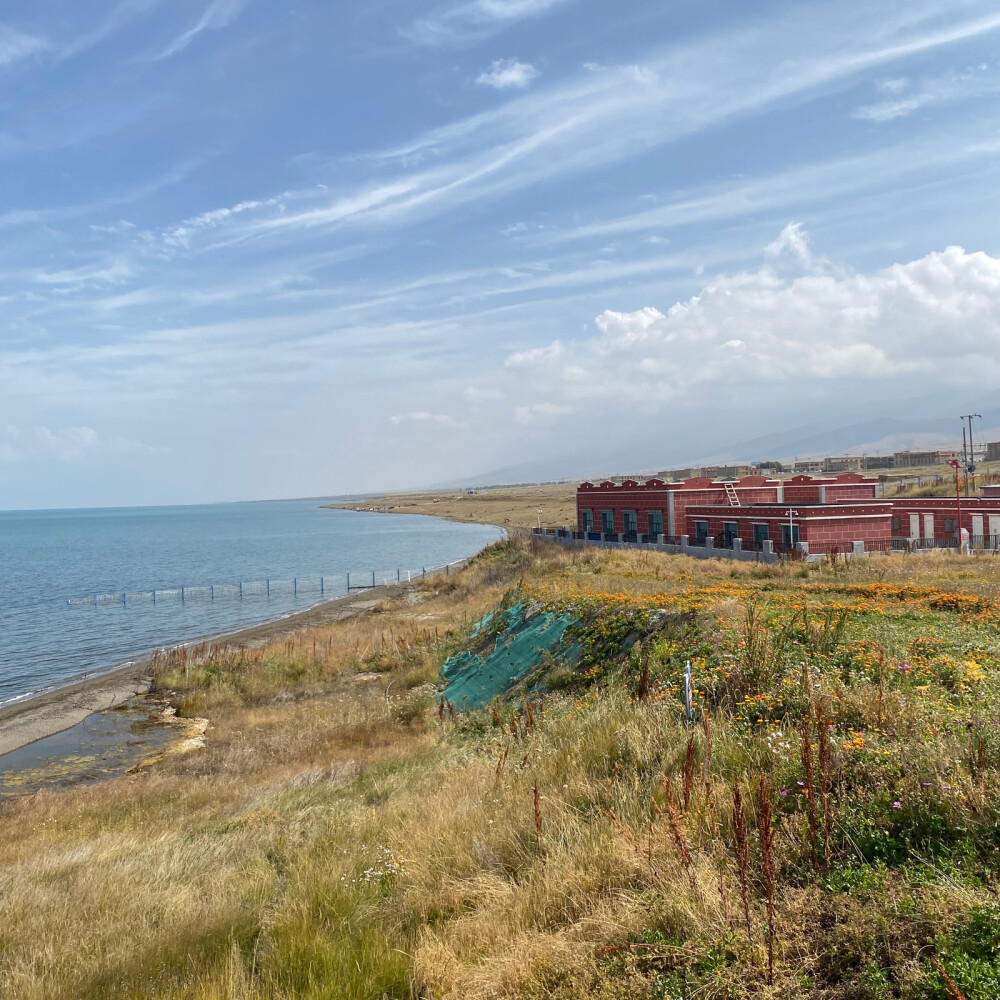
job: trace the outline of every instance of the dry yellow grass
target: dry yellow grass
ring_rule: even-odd
[[[357,510],[374,510],[434,515],[454,520],[493,524],[505,527],[528,528],[537,524],[538,509],[542,509],[541,522],[544,526],[576,524],[576,482],[556,484],[518,487],[500,487],[475,491],[473,496],[461,491],[392,494],[381,497],[370,497],[361,502],[331,506]]]
[[[1000,561],[942,556],[872,558],[853,565],[770,566],[684,559],[655,553],[564,550],[516,539],[487,553],[462,572],[399,595],[359,618],[309,629],[258,648],[206,650],[168,663],[157,684],[186,713],[212,719],[205,749],[106,784],[6,801],[0,811],[0,994],[25,1000],[380,998],[680,997],[688,974],[699,997],[921,996],[916,944],[991,899],[989,886],[955,871],[938,880],[889,882],[880,897],[830,895],[794,865],[808,834],[801,816],[786,814],[779,841],[785,880],[777,902],[778,968],[775,985],[765,986],[764,910],[757,888],[750,902],[753,936],[736,919],[739,889],[727,854],[731,821],[727,781],[769,766],[794,776],[793,761],[774,764],[767,743],[715,720],[711,781],[696,780],[680,828],[694,859],[688,869],[670,827],[651,811],[650,795],[664,808],[659,775],[680,773],[690,734],[672,697],[637,704],[627,684],[584,695],[551,696],[537,727],[500,732],[485,714],[439,718],[432,686],[442,661],[471,625],[519,580],[552,597],[585,590],[667,601],[693,588],[719,591],[705,615],[708,639],[738,629],[746,594],[766,595],[813,582],[942,586],[995,600],[1000,590]],[[833,955],[868,949],[877,940],[908,993],[820,992],[808,985]],[[895,693],[877,702],[885,727],[921,734],[947,711]],[[843,692],[843,707],[866,727],[878,693],[871,683]],[[934,767],[960,767],[963,727],[938,738]],[[990,783],[968,788],[978,816],[990,815]],[[539,789],[540,841],[534,818],[533,789]],[[757,822],[748,793],[748,826]],[[704,735],[694,733],[701,761]]]

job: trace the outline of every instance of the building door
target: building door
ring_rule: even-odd
[[[791,525],[787,524],[782,524],[782,540],[783,546],[787,549],[791,548],[799,543],[800,539],[799,534],[799,525],[795,524]]]
[[[636,511],[625,511],[623,517],[625,541],[637,541],[637,532],[638,524]]]
[[[910,526],[909,531],[909,538],[914,539],[920,537],[920,518],[919,514],[911,514],[909,517]]]
[[[994,548],[1000,548],[1000,515],[994,515],[990,514],[989,520],[990,545]]]
[[[647,514],[647,530],[650,541],[657,541],[659,536],[663,533],[663,515],[661,511],[649,511]]]
[[[979,545],[983,544],[984,526],[984,516],[980,514],[972,514],[972,545]]]
[[[926,539],[932,539],[935,537],[934,524],[934,513],[925,513],[923,516],[924,530],[923,537]]]
[[[753,528],[754,548],[758,550],[763,549],[763,542],[769,540],[769,528],[767,524],[754,524]]]
[[[704,544],[708,537],[709,529],[709,523],[706,521],[695,521],[695,540],[696,544]]]
[[[601,513],[601,517],[602,525],[601,529],[604,534],[614,534],[614,512],[611,510],[603,510]]]
[[[738,524],[735,522],[726,522],[723,524],[724,544],[725,548],[732,548],[733,540],[739,536],[738,529]]]

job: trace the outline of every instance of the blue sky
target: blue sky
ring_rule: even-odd
[[[995,390],[1000,374],[1000,11],[980,0],[610,3],[605,0],[379,0],[274,4],[256,0],[11,0],[0,16],[0,507],[176,502],[335,493],[429,484],[532,461],[582,456],[665,467],[786,425],[861,421],[888,408],[918,416],[975,388]]]

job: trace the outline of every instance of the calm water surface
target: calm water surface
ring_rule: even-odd
[[[397,567],[405,574],[463,559],[500,537],[500,530],[489,526],[454,523],[430,517],[324,510],[316,500],[176,507],[24,512],[0,512],[0,703],[164,646],[260,623],[312,606],[322,599],[344,595],[347,572],[358,582],[395,580]],[[235,585],[245,582],[242,601]],[[102,594],[95,608],[92,595]],[[178,588],[187,587],[183,602]]]

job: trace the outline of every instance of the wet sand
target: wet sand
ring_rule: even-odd
[[[150,655],[109,671],[37,695],[20,702],[0,707],[0,756],[75,726],[91,715],[119,706],[149,691],[152,682]],[[329,601],[279,619],[227,634],[179,644],[177,648],[196,646],[205,642],[217,646],[261,644],[311,626],[334,623],[370,610],[385,598],[401,595],[418,584],[414,583],[391,584]]]

